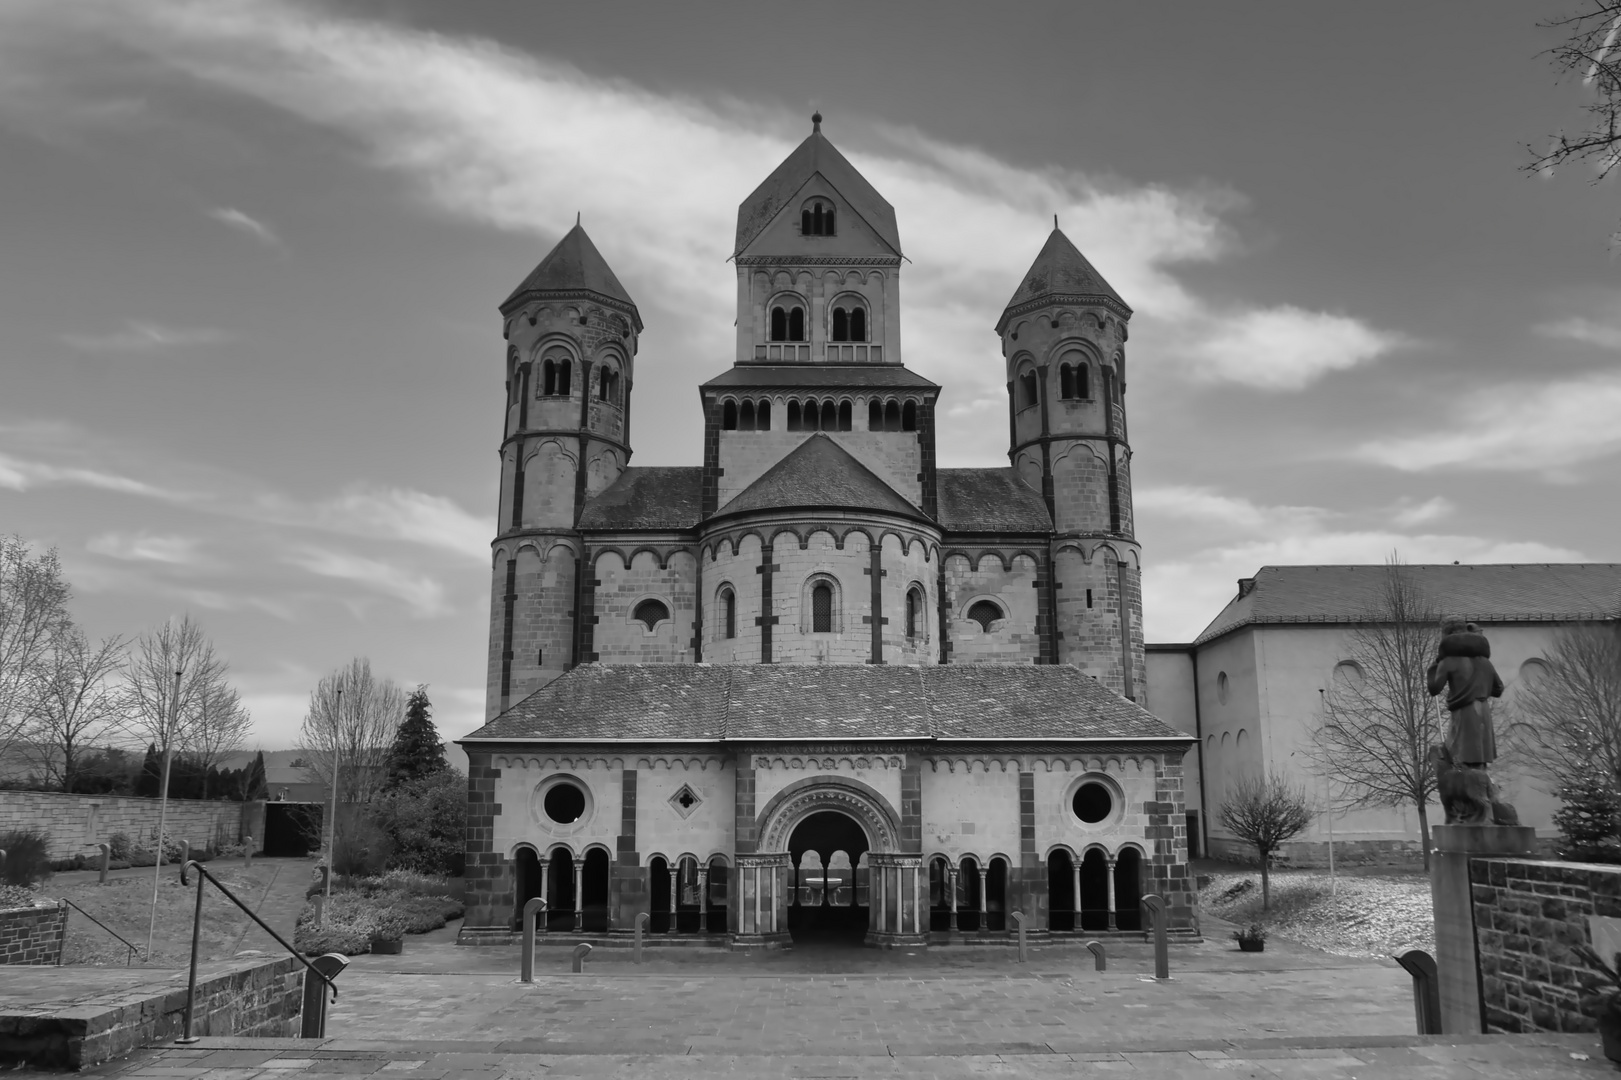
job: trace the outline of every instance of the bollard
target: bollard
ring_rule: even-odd
[[[1107,959],[1103,944],[1097,940],[1091,940],[1086,943],[1085,948],[1092,953],[1095,959],[1095,971],[1107,971]]]
[[[584,961],[589,955],[593,948],[591,944],[582,942],[575,947],[572,954],[573,965],[572,969],[574,973],[582,973]]]
[[[318,893],[312,897],[314,908],[314,925],[318,927],[324,927],[324,911],[325,897]]]
[[[106,843],[97,844],[101,851],[101,862],[99,872],[98,885],[107,885],[110,868],[110,845]]]
[[[633,962],[639,964],[643,962],[642,946],[644,930],[648,927],[650,918],[648,913],[644,912],[637,915],[634,921],[634,933]]]
[[[1169,980],[1168,945],[1168,930],[1164,899],[1155,893],[1142,897],[1142,906],[1148,910],[1153,923],[1153,928],[1155,955],[1155,978],[1161,980]]]
[[[327,985],[305,973],[304,980],[300,1038],[308,1039],[324,1038],[329,1000],[325,992]],[[328,979],[334,979],[351,963],[347,957],[334,953],[329,953],[311,960],[311,966]]]
[[[522,947],[520,983],[533,983],[533,978],[536,941],[536,916],[545,917],[546,901],[543,897],[534,897],[525,902],[522,915]]]
[[[1023,963],[1027,962],[1026,937],[1026,918],[1023,912],[1015,910],[1010,914],[1017,931],[1018,962]]]
[[[1439,989],[1436,961],[1424,950],[1412,949],[1393,957],[1412,976],[1417,1030],[1418,1035],[1442,1035]]]
[[[182,876],[184,876],[184,868],[186,863],[190,861],[190,845],[188,841],[184,840],[179,840],[180,852],[179,863],[182,868]]]
[[[0,849],[0,875],[3,875],[7,858],[7,854],[4,849]]]
[[[320,864],[317,868],[321,873],[321,879],[319,884],[319,888],[323,895],[327,892],[329,884],[330,872],[330,868],[325,864]]]
[[[254,838],[250,835],[246,835],[244,838],[243,864],[245,868],[250,867],[253,852],[254,842]]]

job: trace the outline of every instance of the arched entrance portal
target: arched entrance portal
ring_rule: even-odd
[[[853,818],[837,810],[822,810],[808,815],[795,827],[789,838],[791,899],[788,914],[788,928],[795,941],[862,942],[868,926],[867,882],[863,859],[869,848],[867,834]]]

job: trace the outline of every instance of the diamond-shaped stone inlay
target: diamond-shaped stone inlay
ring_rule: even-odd
[[[702,800],[688,785],[683,784],[681,788],[671,796],[668,801],[670,806],[683,818],[688,817],[700,804]]]

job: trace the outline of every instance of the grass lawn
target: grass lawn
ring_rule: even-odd
[[[150,870],[137,877],[115,878],[104,886],[91,882],[62,886],[48,881],[40,892],[47,897],[66,897],[137,946],[144,954],[152,901],[152,879]],[[164,866],[158,895],[156,927],[150,961],[138,955],[134,963],[167,968],[184,967],[189,961],[197,885],[180,886],[178,866]],[[205,886],[200,948],[201,960],[229,959],[242,949],[280,952],[275,942],[211,884]],[[124,946],[77,911],[70,910],[63,960],[65,964],[123,965],[128,952]],[[244,869],[239,862],[209,869],[245,903],[257,909],[276,872],[274,864],[260,864]]]
[[[1259,870],[1216,873],[1200,894],[1200,908],[1218,917],[1245,926],[1258,922],[1276,935],[1338,955],[1355,957],[1386,956],[1415,947],[1434,953],[1433,911],[1429,879],[1420,868],[1359,867],[1332,880],[1327,870],[1274,870],[1271,874],[1271,908],[1263,913]]]

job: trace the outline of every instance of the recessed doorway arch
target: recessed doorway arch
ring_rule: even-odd
[[[859,823],[850,815],[840,810],[818,810],[799,819],[788,840],[790,885],[788,928],[796,943],[811,941],[861,943],[868,929],[867,874],[865,861],[870,841]]]

